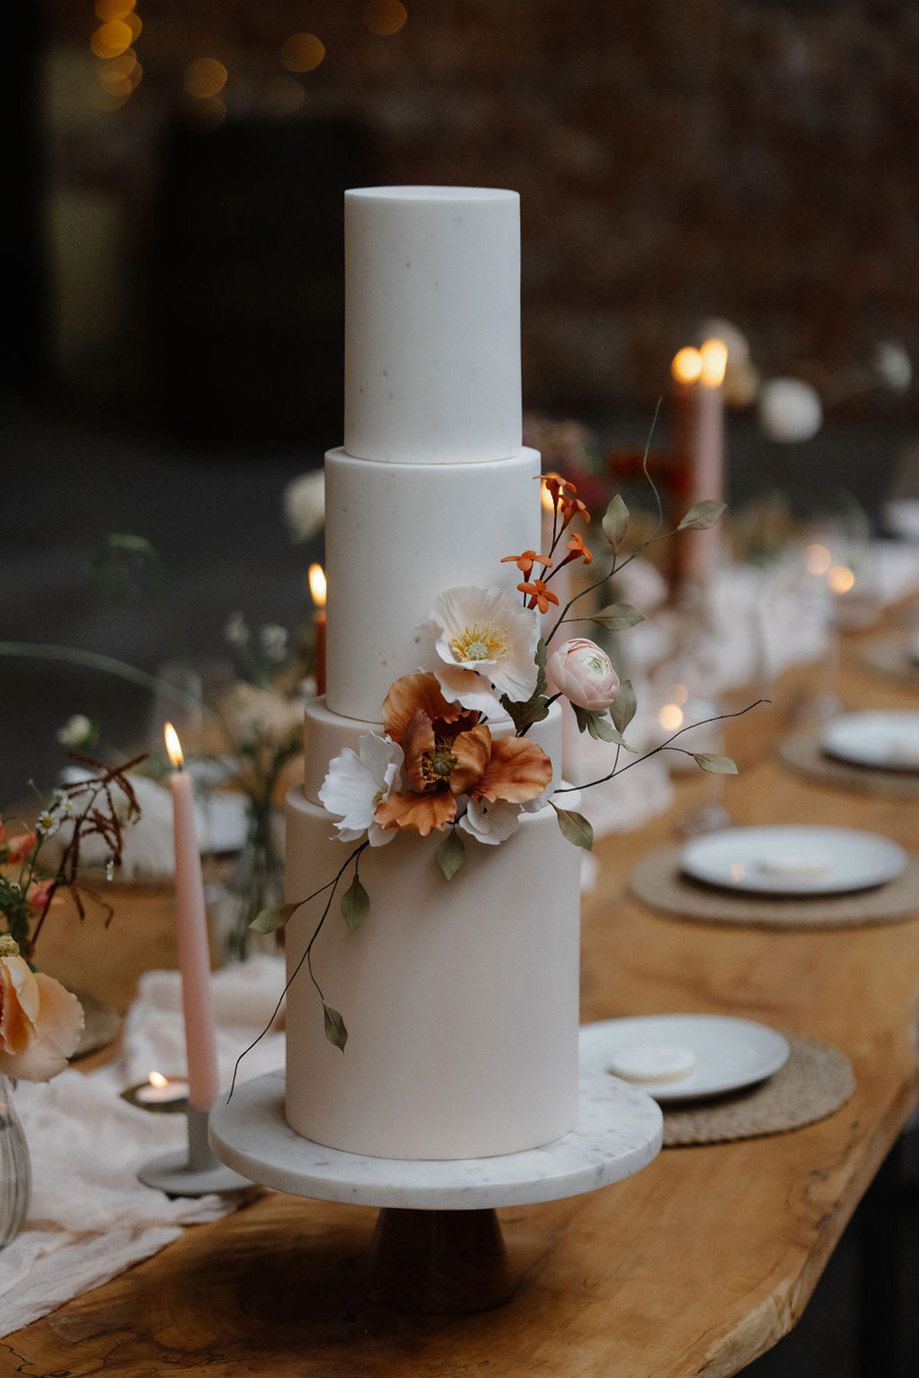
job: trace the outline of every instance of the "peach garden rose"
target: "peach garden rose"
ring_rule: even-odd
[[[77,1046],[83,1025],[83,1011],[79,1001],[54,978],[40,972],[34,974],[19,953],[18,945],[7,934],[0,937],[0,1074],[32,1081],[48,1081],[63,1070]]]
[[[549,682],[556,691],[568,698],[571,703],[590,711],[605,711],[614,701],[620,681],[606,653],[592,641],[586,638],[574,638],[564,643],[548,657],[546,671]]]

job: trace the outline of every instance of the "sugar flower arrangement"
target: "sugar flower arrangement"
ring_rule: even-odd
[[[74,754],[71,758],[88,773],[58,789],[40,810],[34,828],[13,832],[13,823],[0,821],[0,915],[6,927],[0,934],[0,1073],[32,1081],[47,1081],[63,1070],[77,1046],[83,1025],[83,1011],[78,999],[52,977],[33,968],[37,941],[52,906],[69,894],[81,920],[85,917],[87,898],[103,907],[109,922],[113,909],[80,873],[81,846],[91,837],[102,838],[108,853],[104,876],[110,881],[121,862],[125,827],[137,821],[141,813],[127,771],[141,762],[142,756],[122,767],[106,767],[92,759]],[[43,850],[49,838],[60,832],[68,834],[53,870],[43,864]],[[119,795],[126,800],[126,819],[120,817]]]
[[[348,872],[353,872],[340,900],[341,916],[355,931],[370,915],[370,897],[359,875],[364,850],[388,844],[399,832],[442,836],[435,859],[447,882],[461,869],[468,844],[497,847],[514,834],[524,813],[551,805],[565,838],[588,850],[593,843],[591,824],[578,812],[562,807],[561,796],[611,780],[646,757],[668,749],[691,755],[703,770],[733,775],[737,768],[728,757],[689,752],[674,743],[684,727],[641,758],[625,737],[636,710],[636,698],[629,680],[620,681],[604,649],[583,635],[562,641],[563,628],[587,622],[618,632],[640,623],[643,615],[629,604],[614,604],[578,617],[575,605],[622,570],[650,544],[667,536],[659,502],[657,530],[631,553],[619,558],[630,522],[628,506],[618,494],[609,504],[600,524],[610,558],[600,576],[562,605],[553,582],[566,565],[590,566],[594,556],[572,524],[591,520],[574,484],[554,472],[539,476],[552,501],[553,521],[548,551],[528,550],[502,558],[518,570],[517,596],[494,587],[457,587],[439,594],[419,630],[419,670],[395,680],[382,705],[383,732],[364,732],[355,751],[347,747],[332,760],[318,800],[337,822],[336,838],[353,847],[332,880],[308,897],[261,911],[251,926],[266,933],[282,927],[297,909],[324,894],[324,907],[291,981],[305,964],[322,1003],[326,1038],[343,1050],[348,1034],[341,1014],[326,1001],[312,968],[312,949]],[[572,705],[580,731],[616,746],[613,768],[597,780],[552,788],[552,762],[542,747],[527,738],[531,728],[548,716],[552,704],[563,697]],[[719,520],[725,504],[701,501],[687,512],[676,529],[707,529]],[[622,752],[633,758],[620,766]]]

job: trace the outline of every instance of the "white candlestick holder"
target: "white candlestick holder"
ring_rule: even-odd
[[[254,1182],[223,1165],[211,1150],[208,1139],[209,1111],[188,1106],[185,1111],[187,1126],[187,1147],[154,1157],[141,1166],[137,1173],[138,1179],[145,1185],[162,1191],[170,1197],[193,1197],[252,1189]]]

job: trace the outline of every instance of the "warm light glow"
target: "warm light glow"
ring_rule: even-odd
[[[702,372],[702,354],[693,347],[684,347],[678,351],[671,363],[671,372],[674,379],[678,382],[684,384],[691,384],[698,380]]]
[[[164,737],[168,756],[173,766],[180,769],[183,765],[184,757],[180,741],[177,733],[171,722],[167,722],[164,727]]]
[[[131,77],[134,70],[139,64],[133,48],[128,48],[124,53],[105,62],[99,77],[104,81],[109,79],[110,75],[116,75],[122,77]]]
[[[303,87],[294,77],[281,75],[272,79],[266,86],[266,95],[273,110],[281,116],[291,114],[302,106],[306,97]]]
[[[729,865],[729,869],[732,882],[738,883],[743,880],[745,873],[745,868],[744,864],[734,863]]]
[[[165,1088],[168,1084],[168,1078],[158,1071],[154,1070],[149,1073],[149,1083],[153,1086],[159,1088]]]
[[[540,488],[540,498],[542,509],[546,512],[551,514],[554,510],[554,503],[551,492],[544,481]]]
[[[228,72],[224,64],[213,58],[199,58],[190,63],[185,70],[184,85],[188,94],[196,98],[206,99],[217,95],[224,87],[228,78]]]
[[[313,70],[321,64],[325,56],[325,46],[316,35],[306,32],[300,32],[292,35],[285,40],[281,50],[281,61],[289,71],[301,73]]]
[[[679,683],[675,683],[670,688],[668,692],[669,699],[679,706],[684,706],[689,696],[689,691],[686,685]]]
[[[855,584],[855,576],[852,570],[842,565],[834,565],[828,570],[827,579],[831,590],[836,594],[847,594]]]
[[[720,339],[710,339],[703,343],[700,350],[702,367],[701,368],[700,380],[703,385],[711,388],[720,387],[724,380],[728,357],[727,346]]]
[[[121,55],[133,42],[134,35],[131,28],[127,23],[120,19],[106,22],[93,32],[90,41],[90,48],[96,56],[102,58],[111,58]]]
[[[677,703],[667,703],[661,709],[659,715],[659,722],[662,729],[669,733],[675,732],[682,726],[684,719],[683,709]]]
[[[832,557],[830,552],[824,545],[815,543],[808,546],[805,552],[805,564],[809,573],[816,576],[826,575],[832,564]]]
[[[363,18],[364,25],[371,33],[381,36],[389,36],[398,32],[405,24],[408,16],[405,5],[399,0],[370,0],[364,9]]]
[[[324,608],[326,604],[327,588],[327,581],[323,568],[317,562],[309,566],[308,577],[310,591],[314,604],[319,608]]]
[[[122,18],[131,12],[135,6],[135,0],[95,0],[94,10],[99,19],[104,22]]]
[[[123,16],[123,21],[131,31],[133,36],[133,41],[140,37],[143,27],[142,21],[136,13],[130,12]]]
[[[113,72],[106,71],[100,72],[100,79],[107,93],[115,97],[122,97],[126,100],[134,89],[134,85],[129,77]]]

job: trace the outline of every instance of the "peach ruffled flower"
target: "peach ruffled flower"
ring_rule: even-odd
[[[5,1075],[33,1081],[48,1081],[63,1070],[77,1046],[83,1026],[83,1011],[79,1001],[55,979],[43,973],[33,973],[10,938],[6,935],[0,942],[0,1070]]]
[[[516,738],[494,741],[488,728],[476,722],[476,715],[445,699],[434,674],[421,673],[403,677],[394,683],[383,705],[384,726],[388,734],[404,751],[404,773],[411,788],[391,791],[374,811],[374,820],[382,829],[398,828],[416,831],[425,836],[456,820],[458,796],[466,795],[471,801],[501,801],[512,804],[527,802],[542,793],[551,778],[551,761],[538,745]]]
[[[548,657],[546,672],[550,685],[572,703],[589,711],[605,711],[613,703],[620,684],[619,678],[605,652],[588,638],[575,638],[564,643]]]

